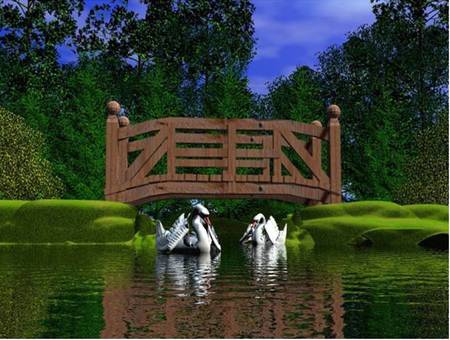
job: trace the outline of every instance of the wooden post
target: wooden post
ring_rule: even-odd
[[[228,122],[228,156],[228,173],[230,181],[234,182],[235,181],[236,169],[236,129],[233,122]]]
[[[167,127],[168,131],[167,140],[168,149],[167,150],[167,176],[168,180],[172,180],[176,177],[175,156],[175,146],[176,148],[175,139],[175,126],[174,124],[170,122]]]
[[[313,158],[317,165],[317,169],[322,169],[322,164],[321,143],[321,139],[317,137],[313,136],[311,138],[311,143],[309,146],[309,150],[312,155]],[[317,205],[323,203],[319,200],[310,200],[309,205]],[[311,124],[319,127],[322,127],[322,123],[320,121],[316,120],[311,123]],[[317,177],[317,176],[313,174],[313,177],[317,180],[317,184],[315,185],[319,185],[322,181],[322,177]]]
[[[341,156],[340,133],[340,128],[339,117],[341,113],[340,108],[336,105],[330,105],[327,111],[329,118],[329,122],[328,126],[329,132],[329,158],[330,180],[330,188],[329,203],[341,203]]]
[[[119,120],[117,116],[121,109],[120,104],[115,101],[111,101],[107,103],[107,108],[108,116],[106,124],[106,164],[105,169],[106,173],[105,194],[107,199],[110,194],[115,193],[119,180],[119,162],[118,158],[119,154],[118,135],[119,127]]]

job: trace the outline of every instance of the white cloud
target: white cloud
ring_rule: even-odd
[[[256,60],[266,58],[274,58],[279,57],[283,48],[291,46],[306,44],[310,46],[319,46],[337,37],[341,37],[361,24],[370,22],[372,18],[370,0],[300,0],[298,1],[264,1],[256,2],[256,10],[254,16],[255,29],[257,38],[257,49]]]

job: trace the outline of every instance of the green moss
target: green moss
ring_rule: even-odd
[[[11,203],[13,201],[0,201],[0,210],[6,221],[0,225],[0,242],[5,243],[57,243],[64,242],[87,243],[100,243],[125,242],[131,239],[135,233],[134,224],[136,209],[129,205],[116,202],[102,201],[58,200],[38,200],[28,202],[18,201]]]
[[[412,212],[418,217],[424,219],[429,219],[436,220],[447,223],[448,221],[449,210],[447,206],[434,204],[418,204],[414,205],[407,205],[403,207],[407,209]]]
[[[18,209],[23,205],[29,201],[11,200],[0,200],[0,227],[7,224],[11,224],[11,220]]]
[[[367,240],[372,246],[392,248],[403,247],[415,247],[423,240],[433,235],[441,233],[448,233],[448,207],[436,205],[425,205],[401,206],[391,202],[371,201],[361,202],[324,205],[305,208],[301,213],[301,219],[297,216],[288,216],[289,230],[288,238],[290,244],[306,242],[306,235],[310,235],[316,248],[339,248],[362,243]]]
[[[136,232],[141,232],[142,235],[156,234],[156,225],[155,221],[150,218],[146,215],[142,214],[138,214],[136,217],[135,224],[135,228]]]
[[[141,232],[137,232],[136,234],[131,241],[131,245],[139,252],[144,251],[156,249],[156,235],[154,234],[149,234],[145,235]]]
[[[356,202],[341,204],[331,204],[314,206],[303,209],[300,214],[304,220],[329,217],[348,216],[375,216],[389,218],[401,218],[416,217],[413,212],[395,203],[382,201],[362,201],[360,202]]]

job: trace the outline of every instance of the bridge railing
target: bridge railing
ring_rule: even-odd
[[[106,179],[105,194],[107,199],[136,203],[170,197],[267,197],[312,203],[332,203],[341,201],[341,176],[339,108],[333,105],[328,108],[329,124],[324,128],[318,120],[307,124],[294,121],[278,120],[259,121],[252,119],[163,118],[130,125],[127,117],[119,117],[120,105],[116,102],[109,102],[106,137]],[[284,151],[290,148],[309,170],[310,176],[306,176]],[[328,142],[328,171],[323,170],[321,142]],[[163,164],[163,171],[156,172],[162,168],[156,164]],[[139,154],[132,160],[131,154]],[[209,169],[202,173],[198,169]]]

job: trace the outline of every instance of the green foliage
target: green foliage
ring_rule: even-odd
[[[298,222],[291,216],[287,219],[289,237],[288,244],[295,245],[301,245],[302,241],[310,239],[310,246],[329,249],[338,248],[344,248],[350,246],[360,246],[368,240],[375,247],[395,249],[402,248],[416,248],[421,241],[438,234],[448,235],[448,207],[436,205],[408,206],[401,206],[391,202],[373,201],[366,201],[362,202],[324,205],[306,208],[301,211],[302,222]]]
[[[59,143],[53,146],[52,157],[56,166],[58,176],[63,180],[66,186],[65,198],[99,199],[103,197],[105,165],[105,122],[104,107],[109,97],[102,85],[104,79],[101,75],[101,69],[94,63],[82,63],[75,69],[67,70],[66,82],[67,94],[63,111],[54,122],[54,139]]]
[[[218,118],[249,118],[252,111],[252,95],[248,87],[248,81],[246,78],[242,78],[239,72],[232,68],[228,68],[224,70],[224,72],[219,74],[209,86],[207,96],[208,96],[207,105],[205,112],[206,117],[207,116]]]
[[[3,109],[0,109],[0,148],[2,151],[0,165],[0,188],[3,198],[10,199],[27,199],[50,198],[59,197],[62,190],[62,184],[59,178],[54,177],[51,164],[44,157],[43,151],[44,145],[44,140],[41,134],[28,127],[23,118],[15,115]]]
[[[273,81],[269,86],[269,92],[267,96],[271,110],[272,117],[278,119],[289,119],[308,123],[314,120],[321,120],[325,124],[326,112],[325,104],[321,98],[319,76],[315,71],[305,66],[298,68],[287,77],[280,77]]]
[[[0,201],[0,221],[0,242],[7,243],[59,243],[64,242],[87,243],[97,243],[126,242],[132,239],[134,232],[134,226],[136,211],[134,207],[122,203],[103,201],[52,200],[39,200],[22,203],[7,201]]]
[[[323,97],[341,106],[343,170],[344,187],[358,199],[392,199],[392,193],[405,179],[405,162],[416,152],[414,136],[422,130],[432,125],[438,113],[447,110],[447,93],[445,89],[448,82],[447,64],[448,54],[448,28],[440,23],[441,13],[435,10],[425,10],[425,1],[394,0],[396,1],[378,1],[374,9],[376,20],[372,26],[364,26],[349,35],[343,46],[334,46],[319,55]],[[428,1],[433,5],[439,1]]]
[[[426,203],[447,204],[449,199],[448,194],[448,131],[448,118],[447,114],[441,114],[435,125],[430,127],[419,133],[416,140],[417,154],[410,160],[406,164],[405,170],[406,176],[406,181],[397,188],[394,193],[395,200],[402,204],[421,203]]]
[[[141,234],[142,235],[156,234],[156,225],[155,221],[144,214],[139,214],[136,216],[135,223],[135,230]]]

